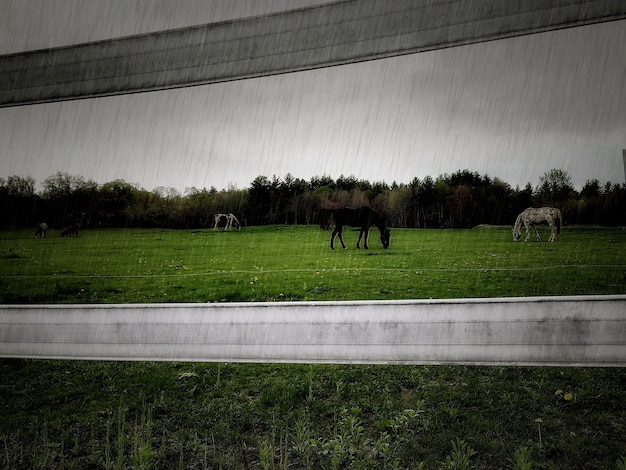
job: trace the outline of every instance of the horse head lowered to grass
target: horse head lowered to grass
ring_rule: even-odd
[[[551,234],[549,241],[551,242],[556,240],[556,235],[561,233],[562,217],[560,210],[556,208],[551,207],[531,208],[526,209],[518,215],[513,230],[513,241],[518,241],[521,237],[521,227],[523,223],[526,230],[526,236],[524,241],[528,241],[530,234],[530,227],[532,226],[535,232],[538,241],[542,241],[535,224],[547,222],[551,230]]]
[[[226,214],[219,213],[214,215],[214,230],[216,230],[223,225],[224,227],[224,231],[231,229],[234,225],[239,231],[241,229],[241,225],[239,221],[234,214],[230,213]]]
[[[332,233],[330,243],[330,248],[334,250],[334,239],[337,235],[343,248],[347,250],[342,234],[344,226],[356,227],[360,228],[359,237],[355,246],[359,250],[361,239],[363,239],[363,248],[368,250],[368,245],[369,227],[376,226],[380,232],[380,238],[383,248],[388,248],[390,243],[390,231],[386,226],[384,218],[369,206],[355,208],[345,207],[334,209],[322,209],[320,212],[320,226],[325,229],[334,224],[335,227]]]

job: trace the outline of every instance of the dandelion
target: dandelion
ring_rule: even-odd
[[[538,435],[539,441],[538,445],[541,450],[542,447],[542,442],[541,429],[541,425],[543,422],[544,421],[540,418],[535,419],[535,421],[537,423],[538,429]]]
[[[560,389],[555,392],[555,396],[560,397],[562,397],[565,401],[569,401],[568,402],[573,400],[574,396],[571,392],[564,393],[564,391]]]

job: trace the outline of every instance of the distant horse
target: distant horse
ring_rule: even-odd
[[[513,230],[513,241],[518,241],[521,237],[521,225],[523,224],[526,230],[526,237],[524,241],[528,241],[530,234],[530,225],[535,231],[537,241],[541,241],[540,235],[536,228],[536,224],[547,222],[551,231],[550,243],[556,240],[556,235],[561,233],[562,217],[560,210],[556,208],[549,207],[533,208],[532,207],[524,210],[517,218]]]
[[[38,224],[36,228],[35,235],[36,238],[47,238],[48,227],[46,223],[44,222],[42,222]]]
[[[61,237],[78,237],[78,228],[79,227],[71,225],[73,226],[68,226],[63,228],[61,231]]]
[[[368,206],[356,208],[345,207],[337,209],[322,209],[320,212],[320,226],[325,229],[329,227],[332,221],[335,226],[331,236],[330,244],[330,248],[334,250],[334,239],[337,234],[343,248],[347,248],[343,240],[342,233],[344,226],[356,227],[360,228],[359,237],[355,248],[359,249],[362,237],[364,249],[368,249],[368,244],[369,228],[374,225],[380,230],[380,238],[383,248],[388,248],[390,243],[390,230],[386,227],[384,219],[375,210]]]
[[[228,214],[215,214],[214,219],[214,230],[217,230],[220,225],[224,224],[224,230],[228,230],[234,226],[240,231],[241,225],[237,218],[231,213]]]

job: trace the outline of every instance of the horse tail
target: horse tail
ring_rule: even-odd
[[[558,209],[556,209],[556,220],[557,230],[557,234],[560,234],[561,230],[562,222],[562,215],[560,210]]]

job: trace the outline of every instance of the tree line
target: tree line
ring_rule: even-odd
[[[60,172],[45,179],[42,191],[35,191],[36,183],[32,177],[13,176],[0,179],[0,207],[4,215],[1,224],[6,227],[33,227],[41,220],[56,228],[72,225],[86,227],[122,227],[211,228],[215,213],[234,213],[244,225],[291,224],[316,224],[320,207],[359,206],[370,205],[385,216],[389,227],[426,228],[469,228],[480,224],[512,225],[518,213],[529,206],[553,206],[561,209],[566,224],[593,224],[611,226],[626,226],[626,184],[600,183],[597,179],[587,181],[579,192],[574,187],[570,176],[565,170],[553,169],[541,176],[536,186],[514,187],[501,180],[466,170],[436,177],[415,178],[408,184],[372,182],[351,176],[334,179],[329,176],[316,176],[307,181],[288,174],[284,178],[259,176],[245,189],[230,187],[224,190],[189,188],[182,193],[173,188],[158,187],[150,191],[122,179],[100,184],[82,177]]]

